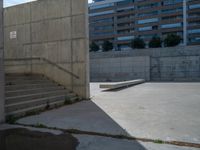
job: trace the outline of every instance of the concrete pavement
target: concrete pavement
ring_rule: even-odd
[[[74,135],[74,137],[76,137],[80,143],[77,148],[77,150],[200,150],[197,148],[187,147],[183,147],[171,145],[165,144],[158,144],[146,142],[133,141],[127,140],[117,139],[101,137],[84,135]]]
[[[183,147],[165,144],[157,144],[149,142],[145,142],[130,140],[118,139],[107,137],[96,136],[92,135],[88,135],[72,134],[73,137],[77,140],[79,144],[76,148],[76,150],[134,150],[183,150],[198,150],[198,148],[187,147]],[[28,129],[30,132],[28,132],[29,134],[34,133],[35,136],[37,131],[37,136],[47,134],[58,136],[65,134],[62,131],[49,129],[43,129],[30,127],[26,127],[17,125],[11,125],[3,124],[5,125],[0,125],[0,132],[3,130],[8,130],[12,129],[14,131],[13,129],[22,129],[23,135],[25,137],[20,136],[21,139],[29,137],[30,139],[29,135],[24,134],[24,130],[23,129]],[[43,149],[49,146],[48,142],[45,142],[43,138]],[[20,140],[19,139],[15,141],[19,144]],[[37,146],[37,148],[41,148],[41,144]],[[62,142],[59,144],[63,144]],[[16,132],[15,135],[17,136]],[[20,132],[19,135],[21,134]],[[39,138],[38,141],[40,140]]]
[[[37,115],[20,119],[18,123],[31,125],[40,123],[50,127],[55,127],[63,129],[75,129],[100,133],[131,136],[140,138],[157,139],[168,141],[177,140],[175,141],[191,142],[200,144],[200,118],[199,120],[200,112],[200,83],[147,83],[118,91],[110,92],[103,92],[98,88],[100,83],[91,84],[92,101],[86,101],[64,107]],[[104,138],[108,138],[105,137],[101,140],[96,137],[87,137],[90,135],[81,136],[83,142],[81,148],[88,147],[88,142],[92,150],[94,150],[95,141],[101,141],[105,148],[109,145]],[[146,146],[145,149],[159,149],[163,150],[167,149],[171,150],[176,149],[195,149],[190,147],[186,148],[182,147],[175,148],[171,145],[163,144],[159,145],[152,142],[150,147]],[[117,143],[118,140],[115,140],[112,142]],[[146,143],[142,143],[143,148]],[[113,147],[112,143],[109,147]],[[120,149],[128,149],[127,147]]]
[[[91,89],[95,88],[93,96],[93,102],[106,112],[115,121],[132,136],[139,137],[155,139],[170,140],[175,140],[189,142],[200,143],[200,89],[200,83],[147,83],[140,85],[115,92],[102,92],[97,88],[99,84],[92,84]]]

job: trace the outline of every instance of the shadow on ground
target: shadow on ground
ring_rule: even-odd
[[[3,150],[67,150],[75,150],[79,143],[78,144],[78,140],[69,134],[54,135],[49,133],[40,132],[36,131],[32,131],[25,129],[19,128],[15,128],[17,129],[9,129],[1,131],[0,132],[0,149]]]
[[[140,84],[135,84],[137,85],[131,85],[118,88],[114,89],[110,89],[102,90],[102,92],[116,92],[124,90],[128,88],[130,88],[138,85]]]
[[[42,113],[43,114],[28,117],[20,119],[18,123],[25,125],[35,125],[40,124],[51,128],[55,128],[55,127],[59,129],[66,130],[66,131],[71,129],[81,131],[74,134],[78,135],[82,135],[98,137],[104,137],[104,133],[106,135],[124,135],[129,136],[129,134],[109,116],[100,108],[94,103],[91,101],[85,101],[72,105],[65,106],[61,108]],[[120,150],[125,148],[127,150],[132,150],[133,148],[139,150],[147,150],[140,143],[136,141],[132,141],[132,145],[127,148],[126,145],[120,145],[122,146],[114,149],[116,150]],[[108,143],[107,147],[115,147],[112,143]],[[107,149],[105,145],[103,149]],[[101,135],[98,134],[100,133]]]

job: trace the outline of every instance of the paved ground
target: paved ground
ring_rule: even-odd
[[[124,129],[133,136],[157,139],[168,140],[175,140],[195,142],[200,143],[200,83],[147,83],[119,91],[115,92],[101,92],[97,84],[92,84],[91,89],[95,89],[92,93],[94,103],[102,109],[114,120]]]
[[[57,130],[43,129],[36,128],[30,127],[25,127],[17,125],[10,125],[4,124],[6,125],[0,125],[0,137],[1,137],[0,146],[1,150],[18,150],[29,149],[36,150],[40,149],[44,150],[55,149],[66,149],[66,146],[69,150],[72,145],[74,150],[74,146],[76,146],[76,150],[198,150],[197,148],[187,147],[183,147],[165,144],[157,144],[149,142],[134,141],[130,140],[125,140],[106,137],[96,136],[91,135],[67,134]],[[3,141],[7,141],[8,142],[3,142]],[[3,135],[1,133],[4,132]],[[6,144],[6,146],[4,145],[2,144]]]
[[[33,131],[22,128],[12,128],[14,129],[0,130],[0,149],[3,150],[49,150],[57,150],[55,149],[62,150],[75,150],[79,143],[78,140],[71,135],[67,133],[63,133],[58,135],[53,135],[55,134],[45,132]]]
[[[101,133],[122,135],[130,135],[136,137],[143,138],[167,140],[169,141],[173,140],[197,143],[200,144],[200,89],[200,83],[147,83],[114,92],[103,92],[98,88],[99,84],[97,83],[91,83],[91,89],[92,101],[87,101],[64,107],[37,115],[21,119],[17,122],[24,124],[43,124],[50,127],[56,127],[64,129],[76,129]],[[148,143],[135,142],[126,140],[118,140],[110,138],[92,136],[90,135],[84,135],[76,137],[81,141],[79,145],[80,150],[89,149],[87,150],[118,149],[116,148],[130,150],[134,146],[132,145],[143,147],[137,150],[158,150],[176,150],[188,150],[193,148],[176,147],[171,145]]]
[[[184,147],[177,146],[164,144],[157,144],[145,142],[141,142],[135,141],[125,140],[109,138],[93,136],[83,135],[74,135],[79,141],[80,143],[77,148],[77,150],[199,150],[198,148]]]

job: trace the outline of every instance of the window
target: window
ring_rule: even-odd
[[[192,42],[200,42],[200,37],[196,37],[192,38],[189,38],[189,41]]]
[[[177,32],[165,32],[161,34],[164,36],[166,36],[170,34],[175,34],[180,36],[181,38],[183,36],[183,32],[179,32],[181,31]]]
[[[89,6],[89,8],[90,10],[104,8],[114,6],[114,3],[106,3],[108,4],[95,5],[93,5]]]
[[[119,30],[117,31],[119,35],[120,34],[130,33],[130,30],[128,29],[124,30]]]
[[[200,12],[196,12],[194,13],[190,13],[188,16],[188,17],[193,18],[200,17]]]
[[[158,26],[156,25],[154,26],[152,26],[153,31],[154,30],[157,30],[158,28]]]
[[[102,19],[94,20],[90,21],[90,25],[92,23],[106,23],[113,22],[113,18],[104,18],[106,19]]]
[[[190,25],[188,26],[193,26],[200,25],[200,21],[194,21],[187,23]]]
[[[150,39],[154,37],[157,37],[159,35],[155,34],[148,34],[146,35],[139,35],[140,38],[145,39]]]
[[[118,37],[117,40],[122,41],[126,40],[130,40],[134,39],[134,36],[126,36],[122,37]]]
[[[117,18],[118,20],[127,19],[133,19],[134,17],[134,15],[126,15],[122,16],[118,16]]]
[[[152,26],[147,26],[149,27],[143,27],[137,29],[140,31],[147,31],[152,30]]]
[[[162,17],[162,20],[171,20],[182,19],[184,17],[181,15],[177,15],[179,16],[170,16]]]
[[[162,4],[163,5],[174,5],[174,4],[183,2],[183,0],[164,0]]]
[[[148,19],[140,20],[139,19],[138,24],[142,24],[149,23],[158,22],[158,18],[150,18],[152,19]]]
[[[182,23],[175,23],[173,24],[167,24],[161,25],[161,28],[171,28],[182,27]]]
[[[112,30],[113,28],[113,26],[98,26],[94,27],[94,30]]]
[[[189,9],[196,9],[200,8],[200,4],[192,4],[194,5],[189,5]]]
[[[139,13],[138,15],[139,17],[148,16],[157,15],[158,13],[158,11],[153,11],[151,12],[143,13]]]
[[[111,10],[102,12],[94,13],[90,13],[89,16],[94,16],[103,15],[110,14],[114,13],[114,10]]]
[[[117,2],[118,7],[119,6],[122,5],[126,5],[134,2],[134,0],[122,0],[124,1]]]
[[[115,33],[112,31],[109,32],[97,32],[93,33],[95,32],[90,33],[91,36],[100,36],[111,35]]]
[[[117,10],[118,12],[124,10],[130,10],[128,11],[133,10],[134,10],[134,6],[131,6],[127,7],[117,8]]]
[[[147,9],[159,6],[159,3],[153,3],[149,4],[137,6],[139,7],[137,8],[141,10],[142,9]]]
[[[129,27],[135,24],[131,23],[121,23],[116,25],[119,27]]]
[[[180,12],[178,11],[183,11],[183,7],[178,7],[180,8],[172,9],[168,9],[162,10],[162,13],[166,14],[171,13]]]
[[[188,33],[191,34],[200,33],[200,29],[191,29],[193,30],[188,30]]]

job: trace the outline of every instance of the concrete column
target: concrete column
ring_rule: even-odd
[[[3,0],[0,0],[0,122],[1,124],[4,120],[4,72],[3,57]]]

